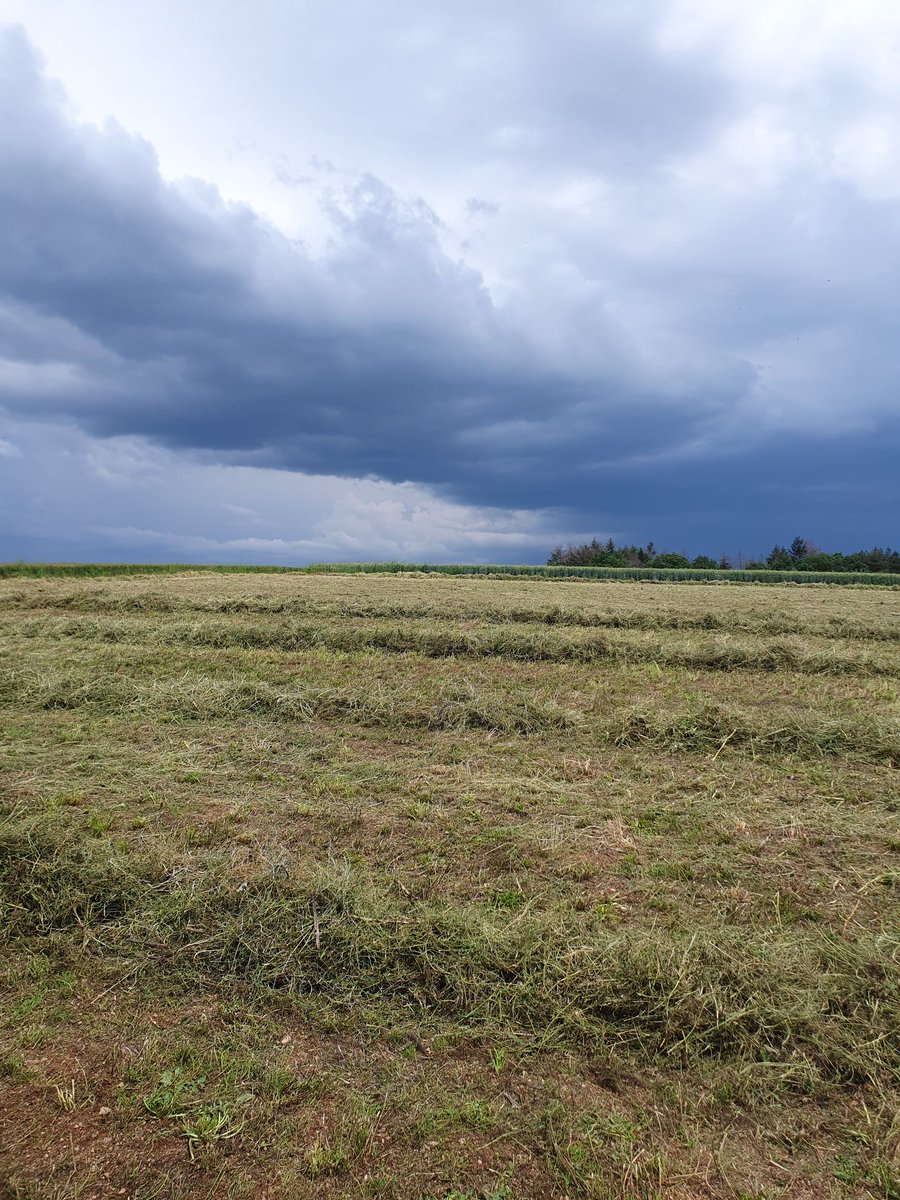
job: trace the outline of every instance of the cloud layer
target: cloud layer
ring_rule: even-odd
[[[188,556],[209,553],[358,557],[362,549],[346,531],[390,510],[373,543],[424,557],[520,558],[539,553],[543,534],[598,530],[695,549],[759,549],[798,530],[828,543],[889,540],[896,514],[899,425],[896,274],[900,183],[891,166],[899,144],[891,57],[871,57],[883,21],[896,39],[900,24],[875,4],[854,25],[826,5],[816,45],[767,5],[736,34],[717,4],[652,4],[633,14],[581,3],[493,12],[462,3],[452,15],[394,0],[376,30],[353,4],[361,26],[343,43],[333,13],[316,18],[319,71],[302,98],[332,108],[307,176],[286,156],[272,165],[276,189],[302,191],[311,222],[308,239],[198,178],[164,175],[153,143],[115,123],[84,124],[21,27],[0,33],[0,405],[20,433],[0,442],[0,466],[12,510],[30,483],[17,455],[50,455],[62,428],[77,454],[157,456],[157,487],[134,491],[133,547],[159,532],[165,471],[200,481],[204,471],[229,470],[235,510],[254,477],[279,494],[279,472],[312,497],[317,488],[347,520],[329,526],[322,513],[293,537],[275,534],[276,518],[244,538],[225,507],[213,531],[166,526]],[[328,92],[327,67],[359,60],[358,85]],[[368,34],[385,61],[365,59]],[[78,537],[109,538],[92,523]]]

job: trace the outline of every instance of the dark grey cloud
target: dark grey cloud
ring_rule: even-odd
[[[8,373],[3,402],[11,411],[69,416],[95,435],[141,434],[173,446],[216,451],[268,465],[356,476],[369,473],[448,486],[477,499],[482,489],[504,491],[508,502],[521,503],[537,488],[559,490],[557,475],[541,466],[549,444],[557,455],[570,455],[589,433],[602,438],[601,457],[627,453],[632,419],[624,405],[637,404],[652,421],[641,447],[659,450],[684,437],[685,411],[643,394],[617,352],[618,379],[599,363],[588,373],[574,371],[533,347],[527,333],[496,308],[478,274],[442,251],[438,217],[421,201],[400,200],[383,182],[368,176],[328,202],[335,238],[325,260],[316,260],[246,208],[225,203],[212,187],[191,181],[175,185],[161,179],[151,146],[111,123],[101,131],[70,123],[21,33],[4,40],[5,113],[4,164],[0,195],[0,280],[6,307],[0,334],[6,355],[21,368]],[[71,374],[66,387],[45,366],[61,361]],[[715,405],[699,399],[691,420],[703,422]],[[599,337],[616,339],[607,322]]]
[[[473,101],[443,106],[430,129],[458,155],[460,126],[486,156],[516,162],[526,194],[517,198],[518,228],[528,230],[528,181],[544,174],[563,190],[557,217],[542,215],[522,247],[522,272],[496,288],[451,250],[453,233],[424,199],[402,195],[374,175],[334,179],[319,197],[330,234],[324,250],[291,239],[248,206],[227,202],[209,182],[163,178],[152,144],[109,121],[101,128],[78,123],[21,29],[0,35],[0,407],[19,419],[69,422],[95,438],[133,437],[224,463],[324,475],[416,482],[471,505],[570,510],[576,529],[604,520],[631,536],[670,536],[685,527],[753,544],[789,515],[822,541],[833,531],[886,538],[898,496],[893,460],[899,446],[896,329],[897,206],[797,163],[781,170],[776,185],[739,185],[728,207],[703,210],[703,172],[722,160],[703,158],[739,112],[740,96],[723,71],[698,50],[664,51],[655,36],[662,3],[638,14],[571,2],[556,14],[537,4],[518,22],[502,11],[482,21],[476,46],[465,34],[466,5],[424,30],[456,56]],[[469,214],[504,222],[508,197],[468,199]]]

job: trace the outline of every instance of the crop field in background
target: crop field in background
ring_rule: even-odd
[[[186,572],[239,573],[379,574],[473,576],[489,576],[495,578],[527,578],[553,580],[597,580],[683,582],[827,583],[833,585],[872,586],[900,588],[900,575],[888,572],[745,569],[709,569],[697,568],[573,566],[561,565],[416,564],[399,562],[328,563],[282,567],[224,564],[186,565],[182,564],[46,563],[0,563],[0,578],[71,577],[97,577],[142,574],[182,574]]]
[[[444,574],[200,573],[0,579],[0,1194],[27,1200],[380,1197],[402,1200],[814,1200],[900,1198],[900,596],[892,589],[488,579]]]

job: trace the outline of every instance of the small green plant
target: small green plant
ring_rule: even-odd
[[[76,807],[82,804],[85,799],[85,795],[81,790],[70,789],[58,793],[53,797],[51,802],[55,805]]]
[[[107,833],[111,827],[113,822],[112,816],[95,809],[90,809],[86,815],[86,824],[91,834],[95,837],[100,837]]]
[[[220,1099],[204,1102],[200,1096],[208,1081],[205,1074],[188,1075],[181,1066],[162,1071],[157,1083],[150,1093],[143,1097],[143,1106],[153,1117],[175,1120],[180,1134],[187,1139],[192,1159],[200,1145],[233,1138],[244,1128],[245,1121],[236,1111],[254,1098],[252,1092],[244,1092],[231,1099]]]
[[[191,1104],[195,1096],[205,1086],[206,1078],[203,1074],[193,1078],[187,1077],[180,1066],[162,1072],[156,1085],[149,1094],[143,1097],[144,1108],[153,1116],[160,1118],[173,1118],[181,1116]]]
[[[19,1083],[28,1081],[32,1077],[32,1073],[21,1055],[13,1053],[0,1056],[0,1080],[4,1080],[10,1083]]]
[[[272,1101],[279,1102],[287,1099],[299,1088],[299,1082],[296,1073],[285,1067],[273,1066],[265,1073],[264,1084],[266,1093]]]
[[[188,1140],[190,1155],[193,1160],[197,1148],[208,1143],[234,1138],[243,1130],[246,1121],[237,1117],[233,1108],[246,1103],[253,1098],[249,1092],[237,1097],[233,1103],[229,1104],[221,1102],[203,1106],[196,1110],[179,1115],[179,1132]]]
[[[327,1135],[319,1134],[311,1146],[303,1156],[303,1162],[307,1174],[314,1177],[338,1173],[345,1169],[349,1163],[349,1156],[345,1147],[339,1143],[333,1142]]]
[[[340,1173],[369,1148],[375,1133],[381,1113],[381,1105],[360,1093],[351,1095],[335,1128],[330,1132],[320,1132],[303,1156],[304,1168],[307,1174],[314,1176]]]
[[[688,862],[659,862],[650,865],[647,872],[649,878],[685,882],[693,880],[695,876],[695,868]]]

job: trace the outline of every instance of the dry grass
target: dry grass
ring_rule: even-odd
[[[528,1198],[849,1197],[897,1200],[898,1182],[900,738],[900,601],[892,590],[514,581],[443,577],[205,575],[0,581],[0,881],[4,1016],[0,1031],[0,1178],[13,1197],[264,1197]]]

